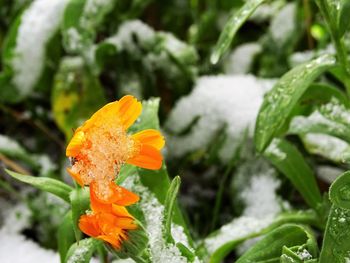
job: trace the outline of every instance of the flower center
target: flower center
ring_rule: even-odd
[[[72,167],[72,171],[79,174],[84,184],[88,185],[94,180],[97,184],[97,194],[100,199],[105,199],[110,195],[109,184],[119,173],[121,167],[127,160],[135,155],[139,150],[139,145],[126,132],[121,125],[113,125],[112,128],[110,124],[106,123],[99,126],[93,126],[85,133],[87,139],[84,143],[81,149],[80,154],[76,157],[76,161]]]

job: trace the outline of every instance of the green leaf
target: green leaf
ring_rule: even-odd
[[[67,254],[65,262],[70,263],[89,263],[91,259],[93,254],[97,248],[98,245],[100,241],[96,239],[91,238],[87,238],[73,244],[70,248]]]
[[[345,258],[349,257],[350,243],[350,231],[349,227],[350,219],[350,210],[341,208],[336,205],[337,201],[331,208],[330,214],[329,214],[326,228],[324,236],[322,248],[319,260],[319,263],[327,263],[331,262],[337,263],[341,263],[345,262]]]
[[[86,214],[84,212],[90,208],[90,201],[89,190],[87,187],[81,188],[79,187],[73,190],[72,190],[69,197],[71,202],[71,210],[72,214],[71,216],[73,224],[73,227],[75,235],[77,241],[79,241],[81,234],[81,233],[78,227],[78,223],[79,219],[82,214]]]
[[[235,35],[239,29],[250,16],[251,16],[258,6],[265,2],[265,0],[248,0],[238,11],[234,10],[231,11],[231,14],[229,19],[220,35],[219,39],[216,45],[210,58],[212,64],[216,64],[229,47],[232,42]]]
[[[297,189],[304,198],[307,204],[313,208],[316,209],[321,201],[322,203],[322,198],[315,179],[314,173],[304,159],[302,155],[296,147],[290,143],[285,140],[281,139],[275,139],[270,145],[265,152],[265,156],[271,161],[274,166],[288,178]]]
[[[236,263],[253,262],[261,262],[265,261],[272,262],[273,258],[278,262],[281,255],[282,249],[284,245],[288,247],[298,245],[302,245],[306,243],[308,239],[308,236],[305,230],[300,226],[292,224],[287,224],[272,231],[266,235],[263,239],[259,241],[236,261]]]
[[[61,263],[64,263],[68,251],[71,246],[75,241],[76,239],[74,235],[74,232],[72,220],[72,214],[70,210],[63,219],[60,226],[59,227],[57,232],[58,248]]]
[[[329,55],[325,55],[306,63],[299,65],[288,72],[278,81],[271,91],[268,92],[260,109],[256,123],[255,134],[255,144],[258,151],[260,152],[264,151],[273,138],[280,133],[284,126],[287,119],[295,106],[307,88],[321,73],[335,65],[335,60],[333,56]]]
[[[303,95],[299,103],[313,105],[319,105],[324,104],[329,102],[334,98],[340,102],[340,103],[349,107],[350,103],[346,95],[344,92],[337,88],[323,83],[315,83],[310,85]]]
[[[345,209],[350,209],[350,174],[349,170],[338,177],[332,184],[329,191],[329,195],[330,199],[334,205],[335,204],[338,207]]]
[[[180,177],[176,176],[172,181],[168,190],[165,201],[164,208],[164,235],[167,241],[169,242],[173,242],[173,239],[171,233],[171,227],[174,209],[174,207],[176,203],[176,198],[180,187],[181,181]]]
[[[6,169],[4,170],[12,177],[20,181],[31,185],[43,191],[45,191],[53,194],[59,197],[65,201],[69,203],[70,201],[69,197],[70,193],[73,189],[68,185],[60,181],[51,178],[45,177],[35,177],[33,176],[20,174]]]

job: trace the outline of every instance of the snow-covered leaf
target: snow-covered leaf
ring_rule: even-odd
[[[97,248],[98,245],[100,241],[96,239],[90,238],[86,238],[72,245],[67,253],[65,263],[89,263],[91,259],[93,254]]]
[[[281,77],[271,91],[269,91],[265,97],[258,116],[255,129],[255,142],[257,150],[261,152],[265,150],[274,137],[280,133],[294,107],[304,92],[315,79],[326,70],[335,65],[335,60],[333,56],[329,55],[325,55],[316,59],[298,66],[294,68]]]
[[[300,246],[307,243],[310,238],[306,230],[302,227],[298,225],[290,224],[286,224],[274,230],[267,234],[263,239],[259,241],[243,255],[236,261],[237,263],[252,262],[261,262],[274,259],[278,260],[281,255],[283,246],[287,247]]]

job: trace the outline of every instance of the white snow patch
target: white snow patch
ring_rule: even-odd
[[[283,160],[287,157],[286,153],[281,150],[278,146],[278,144],[280,141],[280,139],[276,138],[275,137],[266,150],[266,153],[270,154],[275,157],[279,159],[279,160]]]
[[[312,259],[312,255],[305,249],[301,250],[303,251],[298,251],[297,253],[301,260],[308,260]]]
[[[35,0],[23,14],[21,18],[21,23],[18,29],[16,40],[16,44],[14,52],[15,56],[12,60],[12,66],[15,73],[12,81],[16,87],[21,96],[25,96],[29,94],[39,78],[43,69],[45,61],[45,51],[46,45],[50,39],[54,34],[59,26],[64,9],[69,0]]]
[[[250,181],[248,187],[244,188],[239,195],[245,204],[245,208],[243,212],[243,216],[250,216],[258,218],[263,218],[267,215],[276,216],[281,210],[281,206],[278,202],[279,198],[276,193],[276,191],[280,186],[280,181],[275,178],[274,175],[275,171],[271,168],[269,171],[264,173],[253,176]]]
[[[318,177],[322,179],[324,181],[330,184],[333,183],[336,178],[340,175],[346,171],[337,167],[329,166],[325,165],[321,165],[316,168],[316,169]]]
[[[232,75],[248,73],[252,64],[253,60],[256,55],[262,51],[262,48],[260,44],[256,43],[246,43],[237,47],[229,56],[225,64],[225,73],[229,75]]]
[[[205,243],[207,250],[208,248],[209,253],[213,253],[217,249],[226,243],[230,241],[240,239],[259,232],[270,225],[273,221],[273,217],[259,218],[243,216],[233,220],[232,222],[221,227],[215,235],[206,239],[205,238]]]
[[[59,262],[59,256],[56,252],[42,248],[38,244],[31,240],[26,239],[20,232],[24,229],[29,226],[29,221],[30,211],[24,204],[20,204],[13,207],[10,207],[2,211],[2,216],[4,219],[0,232],[0,240],[1,244],[0,249],[0,262],[6,263],[19,262],[17,263],[50,262]]]
[[[139,49],[134,40],[136,38],[140,46],[144,46],[153,41],[156,35],[155,31],[150,27],[146,24],[138,20],[131,20],[125,22],[121,24],[117,33],[117,34],[107,39],[106,42],[114,45],[118,48],[132,52],[139,52]]]
[[[51,250],[45,249],[41,247],[36,243],[31,240],[26,239],[23,235],[16,233],[9,233],[4,229],[0,229],[0,240],[1,244],[0,251],[0,262],[5,263],[14,263],[12,262],[21,263],[31,263],[35,262],[50,263],[60,262],[59,255],[55,252]]]
[[[277,43],[282,42],[282,43],[286,41],[286,37],[290,36],[293,34],[295,27],[296,11],[296,7],[295,3],[289,3],[283,7],[272,20],[271,22],[270,29],[271,34],[273,38]]]
[[[306,117],[302,116],[297,116],[293,118],[290,124],[289,128],[289,132],[294,133],[303,133],[308,132],[309,128],[313,126],[319,125],[323,125],[328,127],[333,130],[338,130],[339,132],[343,131],[343,127],[344,126],[339,123],[334,122],[329,119],[328,119],[317,110],[318,111],[315,111],[310,115]]]
[[[342,162],[346,153],[350,151],[349,144],[346,142],[336,137],[331,136],[326,134],[314,133],[309,133],[302,137],[304,143],[306,147],[311,153],[320,155],[337,162]]]
[[[184,97],[179,100],[171,113],[165,125],[167,129],[173,133],[180,133],[190,125],[196,117],[200,117],[195,126],[191,129],[190,133],[183,136],[177,136],[167,135],[167,144],[169,148],[169,153],[176,157],[182,156],[187,153],[201,149],[207,146],[221,128],[226,125],[227,140],[220,152],[220,156],[223,161],[228,161],[242,139],[244,132],[248,129],[248,135],[252,138],[256,117],[263,99],[264,89],[260,81],[251,75],[243,75],[231,76],[219,75],[217,76],[204,76],[199,78],[194,89],[190,95]]]
[[[23,148],[14,140],[7,136],[3,135],[0,134],[0,152],[7,152],[24,154],[25,152]]]

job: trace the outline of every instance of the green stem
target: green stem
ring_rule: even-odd
[[[350,70],[349,63],[347,57],[347,52],[342,39],[339,35],[339,32],[338,27],[336,23],[334,23],[335,18],[332,17],[328,4],[325,0],[318,0],[317,2],[320,10],[326,21],[329,30],[331,34],[332,39],[336,49],[337,55],[338,60],[345,74],[344,85],[345,85],[348,96],[350,97]]]

